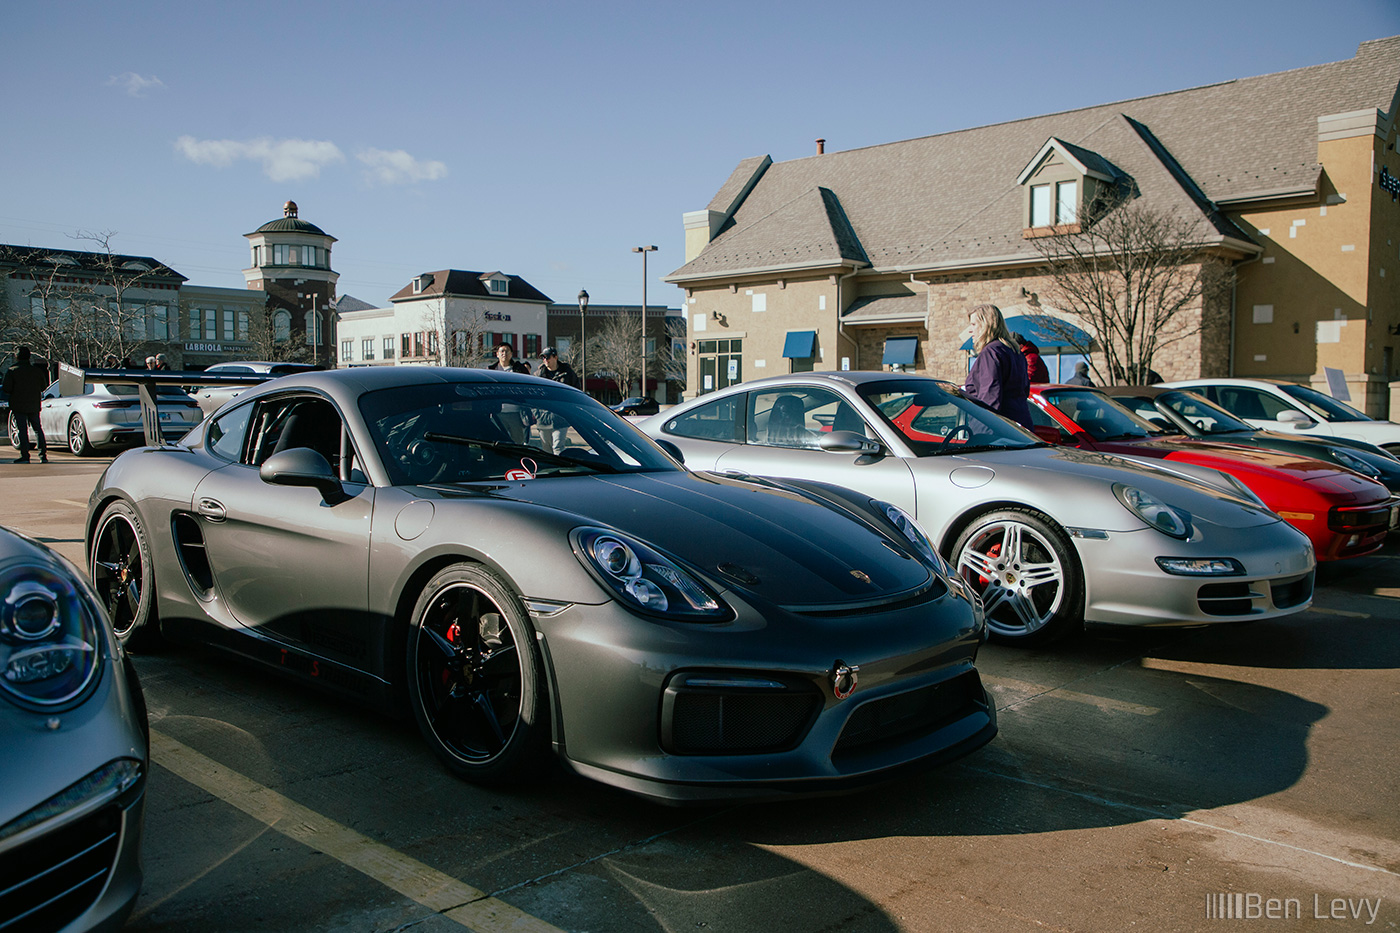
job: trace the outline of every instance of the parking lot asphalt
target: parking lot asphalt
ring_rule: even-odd
[[[1261,930],[1400,928],[1400,544],[1392,542],[1378,555],[1322,569],[1313,609],[1282,620],[1193,630],[1097,631],[1075,642],[1033,651],[986,645],[978,664],[999,708],[1001,734],[984,750],[941,770],[850,796],[700,810],[660,808],[559,772],[505,791],[473,787],[445,774],[409,722],[374,715],[213,652],[173,645],[135,658],[151,710],[154,758],[146,817],[146,882],[129,930],[266,930],[877,931],[1210,930],[1237,913]],[[48,465],[0,463],[0,523],[45,541],[80,564],[86,499],[106,461],[63,454]]]

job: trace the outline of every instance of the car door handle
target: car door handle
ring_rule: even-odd
[[[209,498],[203,498],[198,501],[197,510],[200,515],[211,521],[220,522],[225,520],[227,516],[223,504],[216,500]]]

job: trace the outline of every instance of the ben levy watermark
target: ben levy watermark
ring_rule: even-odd
[[[1378,916],[1383,898],[1327,898],[1314,893],[1310,899],[1267,897],[1257,893],[1231,893],[1214,893],[1205,895],[1205,915],[1207,919],[1236,920],[1267,919],[1302,919],[1363,921],[1367,925],[1373,924]]]

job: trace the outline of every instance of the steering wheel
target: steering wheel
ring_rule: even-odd
[[[965,441],[970,439],[971,435],[970,426],[965,422],[954,427],[945,435],[943,439],[945,443],[951,442],[960,437]]]
[[[434,444],[421,438],[417,438],[410,441],[401,448],[397,458],[412,481],[416,483],[435,482],[442,478],[448,467],[448,460]]]

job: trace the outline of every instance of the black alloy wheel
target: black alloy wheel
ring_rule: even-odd
[[[536,772],[548,748],[549,735],[540,655],[524,610],[517,599],[495,575],[477,565],[459,564],[443,569],[428,582],[414,609],[407,648],[409,694],[415,717],[426,740],[451,771],[467,779],[488,784],[521,779]]]
[[[126,502],[116,501],[107,506],[101,516],[93,540],[89,573],[99,597],[106,609],[119,639],[126,644],[139,644],[152,642],[157,630],[153,583],[150,560],[150,549],[141,523],[134,510]]]

